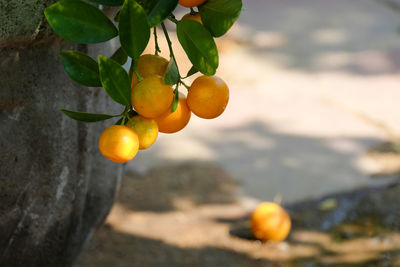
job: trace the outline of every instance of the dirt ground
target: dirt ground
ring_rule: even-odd
[[[76,266],[77,267],[106,266],[400,266],[400,252],[399,213],[391,213],[400,199],[400,188],[396,183],[388,187],[372,189],[366,189],[335,195],[312,201],[307,201],[287,206],[293,222],[293,228],[287,241],[279,243],[262,243],[251,236],[248,225],[248,218],[253,206],[237,196],[237,190],[241,187],[222,168],[211,163],[188,162],[177,165],[167,165],[154,168],[143,174],[128,173],[121,184],[121,190],[116,203],[105,223],[95,234]],[[320,208],[333,199],[338,203],[329,208]]]

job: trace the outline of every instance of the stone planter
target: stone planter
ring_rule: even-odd
[[[79,123],[66,117],[58,109],[63,108],[83,111],[108,113],[121,112],[120,108],[111,101],[102,88],[87,88],[74,83],[65,73],[61,64],[59,55],[60,49],[72,49],[87,50],[86,46],[71,44],[51,35],[43,17],[43,9],[54,1],[23,1],[23,0],[0,1],[0,152],[0,266],[71,266],[85,243],[110,210],[122,172],[122,166],[111,162],[102,157],[97,147],[98,138],[102,130],[112,122],[89,124]],[[96,53],[105,46],[94,46],[90,52]]]

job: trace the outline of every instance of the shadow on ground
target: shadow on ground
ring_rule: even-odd
[[[162,212],[180,209],[189,209],[199,205],[212,204],[224,204],[235,203],[237,199],[236,192],[240,184],[232,178],[222,167],[209,162],[183,162],[185,163],[170,164],[154,167],[142,174],[135,172],[129,172],[122,181],[122,189],[119,194],[118,203],[131,210],[136,211],[145,211]]]
[[[165,267],[186,266],[216,266],[230,266],[234,267],[253,266],[267,266],[267,260],[263,259],[254,259],[244,254],[227,249],[209,246],[197,248],[186,248],[174,246],[161,241],[118,232],[106,225],[97,232],[93,240],[89,249],[90,256],[85,256],[76,267],[89,267],[93,266],[110,267],[132,267],[136,266],[141,267],[161,266]]]
[[[295,203],[286,207],[290,213],[293,223],[292,231],[287,241],[279,243],[262,243],[254,239],[249,230],[248,220],[250,211],[237,201],[233,189],[221,189],[220,184],[231,180],[220,167],[207,163],[186,163],[161,168],[136,177],[128,177],[122,186],[119,198],[105,225],[98,230],[86,251],[77,265],[78,267],[107,266],[267,266],[393,266],[400,263],[400,243],[399,222],[400,214],[396,206],[400,201],[400,187],[398,183],[374,188],[364,188],[349,192],[332,194],[322,198]],[[137,186],[151,196],[140,198],[132,190],[131,186]],[[145,179],[147,184],[161,187],[153,192],[151,187],[144,187],[132,180]],[[205,185],[189,178],[183,179],[188,183],[176,182],[192,173],[196,180],[206,179]],[[173,204],[182,197],[190,202],[190,206]],[[322,209],[322,203],[333,199],[336,204]],[[159,176],[167,175],[170,170],[172,176],[160,183]],[[225,194],[231,197],[216,198],[206,196]],[[167,204],[163,205],[161,199],[152,204],[153,199],[162,198]]]

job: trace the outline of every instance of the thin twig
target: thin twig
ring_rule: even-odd
[[[160,48],[158,44],[157,34],[156,25],[153,29],[154,36],[155,42],[155,55],[156,55],[160,54],[158,53],[161,52]]]
[[[170,56],[175,62],[177,64],[176,62],[177,62],[173,51],[172,44],[172,43],[169,37],[168,32],[166,28],[164,23],[162,21],[161,25],[166,39],[168,44],[170,55]],[[177,70],[178,72],[179,78],[181,78],[179,71],[179,69],[177,65]]]

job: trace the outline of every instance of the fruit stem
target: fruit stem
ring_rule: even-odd
[[[191,15],[195,15],[196,13],[196,11],[192,8],[190,8],[190,13]]]
[[[121,120],[121,125],[125,125],[126,120],[126,116],[124,114],[122,121]]]
[[[153,29],[154,36],[155,42],[155,55],[156,55],[160,54],[158,53],[161,52],[158,42],[157,34],[157,30],[156,25]]]
[[[169,16],[168,15],[167,19],[176,24],[179,22],[175,17]]]
[[[189,90],[190,86],[184,83],[185,82],[181,79],[178,81],[183,85],[185,86],[183,87],[187,87],[185,88]]]
[[[128,112],[130,108],[131,107],[125,106],[125,108],[122,114],[120,114],[124,116],[123,117],[121,121],[120,125],[125,125]]]
[[[177,68],[178,76],[180,81],[181,77],[177,63],[176,63],[177,61],[174,54],[172,46],[172,43],[169,37],[168,32],[166,28],[164,23],[162,21],[161,25],[166,39],[168,44],[170,54],[170,58],[171,58],[175,61]]]

